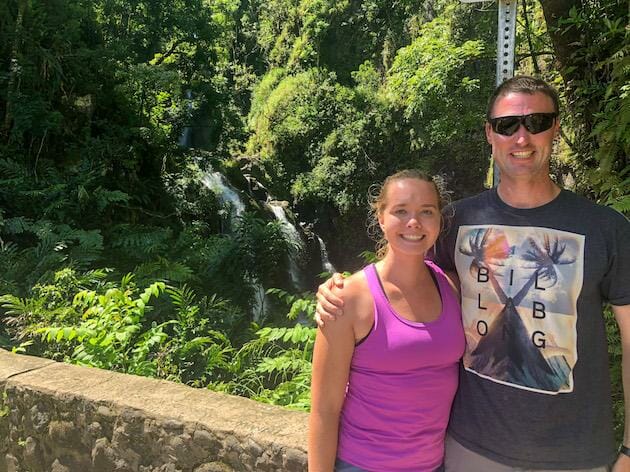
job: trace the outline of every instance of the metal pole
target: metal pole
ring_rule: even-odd
[[[497,53],[496,76],[496,85],[498,86],[504,81],[514,76],[514,61],[516,21],[517,0],[499,0],[498,5],[498,30]]]
[[[514,76],[514,61],[517,0],[497,0],[498,6],[497,56],[496,65],[496,80],[495,85],[497,86],[506,80]],[[495,163],[493,166],[493,186],[497,186],[500,179],[499,170]],[[459,0],[463,3],[481,3],[493,0]]]
[[[515,42],[516,22],[517,0],[498,0],[498,23],[497,46],[496,79],[496,86],[498,86],[506,80],[514,76],[514,64]],[[497,186],[500,180],[500,172],[495,162],[493,165],[493,186]]]

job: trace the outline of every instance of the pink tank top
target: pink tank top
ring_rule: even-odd
[[[367,337],[355,346],[344,405],[341,413],[337,456],[344,461],[369,471],[382,472],[432,472],[442,464],[445,434],[452,402],[458,383],[458,363],[464,351],[465,340],[461,319],[460,304],[441,269],[431,262],[425,261],[437,281],[442,303],[442,313],[434,322],[423,323],[410,321],[398,315],[387,300],[374,265],[363,268],[374,302],[374,325]]]

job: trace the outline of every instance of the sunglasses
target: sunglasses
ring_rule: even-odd
[[[506,136],[510,136],[517,132],[522,124],[530,134],[537,134],[550,129],[553,125],[558,114],[554,112],[552,113],[534,113],[526,115],[491,118],[488,120],[493,131],[498,134]]]

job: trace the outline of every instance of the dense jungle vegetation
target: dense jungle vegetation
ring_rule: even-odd
[[[314,275],[321,266],[302,244],[294,242],[264,204],[271,199],[288,201],[288,213],[312,242],[316,232],[326,241],[332,262],[340,269],[357,269],[362,252],[373,247],[365,234],[366,196],[370,185],[401,168],[416,167],[444,175],[456,199],[481,191],[487,178],[489,152],[482,131],[485,103],[494,85],[497,11],[494,3],[462,4],[453,0],[8,0],[0,3],[0,343],[7,349],[130,373],[156,376],[306,410],[314,330],[312,326]],[[557,86],[563,98],[563,134],[555,152],[554,175],[564,185],[623,212],[630,211],[630,35],[627,0],[520,0],[517,35],[516,71],[540,75]],[[238,214],[203,177],[213,170],[224,174],[245,203]],[[613,323],[609,323],[611,361],[617,406],[620,411],[620,347]],[[287,276],[292,260],[312,275],[298,285]],[[261,287],[272,289],[265,299],[266,309],[251,317]]]

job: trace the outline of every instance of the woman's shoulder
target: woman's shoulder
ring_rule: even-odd
[[[367,293],[369,296],[369,288],[366,275],[364,270],[360,270],[344,279],[344,285],[342,289],[336,288],[332,289],[337,292],[335,293],[347,302],[362,297]]]
[[[336,288],[332,291],[344,301],[344,313],[353,317],[362,315],[372,308],[373,300],[364,270],[359,270],[345,279],[343,288],[340,289]]]

